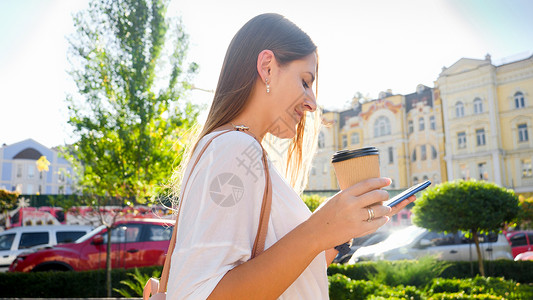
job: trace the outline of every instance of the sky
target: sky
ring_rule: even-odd
[[[248,0],[171,0],[168,11],[169,15],[181,17],[185,31],[190,35],[188,61],[200,64],[199,72],[193,79],[194,86],[206,90],[215,90],[227,46],[238,29],[251,18],[261,13],[274,12],[284,15],[308,33],[318,47],[319,61],[318,104],[329,110],[343,109],[357,92],[375,99],[380,92],[390,89],[396,94],[414,93],[419,83],[432,87],[443,67],[449,67],[462,58],[484,59],[486,54],[490,54],[495,65],[523,58],[533,54],[533,0],[409,0],[401,1],[393,0],[353,1],[277,0],[262,1]],[[67,124],[66,94],[76,94],[75,85],[67,73],[68,68],[66,36],[73,32],[72,14],[87,7],[89,0],[0,0],[0,144],[11,144],[30,138],[48,147],[63,145],[75,141]],[[186,95],[190,101],[208,106],[212,98],[212,93],[194,89]]]

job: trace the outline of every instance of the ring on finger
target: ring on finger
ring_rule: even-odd
[[[367,207],[368,215],[368,219],[365,221],[370,222],[374,219],[375,215],[374,211],[371,207]]]

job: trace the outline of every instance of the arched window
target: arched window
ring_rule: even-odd
[[[324,148],[325,146],[325,137],[323,132],[320,132],[318,138],[318,148]]]
[[[474,102],[474,114],[479,114],[483,112],[483,104],[481,99],[479,98],[475,98],[473,104]]]
[[[413,161],[411,162],[416,162],[417,157],[416,156],[416,149],[414,149],[412,155],[411,160]]]
[[[514,94],[514,98],[515,108],[521,108],[525,107],[525,100],[524,96],[522,92],[517,92]]]
[[[415,176],[413,179],[413,185],[416,184],[418,184],[418,177]]]
[[[437,158],[437,153],[436,149],[432,144],[431,146],[432,154],[431,156],[433,160]]]
[[[375,121],[374,126],[374,133],[375,137],[385,136],[386,135],[390,135],[391,133],[391,127],[390,122],[388,118],[384,116],[381,116]]]
[[[460,101],[455,104],[456,116],[457,118],[462,117],[464,117],[464,104]]]
[[[423,131],[425,129],[425,125],[424,118],[422,117],[420,118],[419,119],[419,131]]]
[[[436,125],[435,116],[430,116],[429,121],[430,125],[430,129],[432,130],[436,130]]]
[[[423,178],[424,181],[429,179],[427,175],[424,175]]]
[[[359,144],[360,140],[359,137],[359,133],[352,133],[351,136],[351,143],[352,145]]]

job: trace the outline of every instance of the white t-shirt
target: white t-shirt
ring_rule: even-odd
[[[258,142],[248,134],[236,131],[221,135],[213,140],[204,153],[193,171],[186,188],[184,185],[198,154],[209,138],[219,133],[210,133],[200,141],[185,173],[183,182],[185,194],[179,218],[176,246],[172,256],[167,292],[168,299],[206,299],[226,273],[235,267],[249,260],[257,232],[265,184],[264,170],[261,158],[262,151]],[[272,205],[265,245],[267,249],[310,216],[311,212],[300,198],[269,161],[269,168],[272,184]],[[329,299],[325,252],[321,252],[290,287],[278,299]]]

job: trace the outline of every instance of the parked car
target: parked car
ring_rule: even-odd
[[[349,262],[351,264],[361,261],[368,260],[390,260],[417,259],[424,256],[436,256],[437,259],[451,261],[473,261],[477,260],[477,253],[475,245],[471,240],[466,238],[464,234],[460,232],[456,233],[433,232],[426,229],[414,226],[410,226],[406,228],[393,233],[383,242],[371,246],[359,248],[352,257]],[[507,240],[503,234],[490,234],[488,235],[481,235],[479,238],[482,256],[484,260],[513,259],[511,248]]]
[[[341,256],[337,255],[333,261],[333,263],[339,263],[343,264],[348,262],[356,250],[362,247],[373,245],[377,243],[381,242],[386,239],[389,235],[389,231],[378,231],[371,234],[361,237],[352,239],[352,244],[350,250],[347,254]]]
[[[533,231],[511,231],[506,233],[506,237],[508,240],[511,246],[513,257],[515,257],[521,253],[528,251],[533,251]]]
[[[26,251],[34,247],[47,246],[52,246],[58,244],[72,242],[83,236],[92,230],[93,226],[69,225],[45,225],[41,226],[27,226],[17,227],[0,232],[0,271],[7,271],[9,266],[21,252]]]
[[[166,253],[172,234],[172,228],[174,221],[158,219],[131,219],[117,222],[111,232],[111,256],[112,268],[129,268],[159,265],[163,265]],[[105,268],[108,233],[106,226],[101,226],[74,242],[27,253],[21,253],[10,266],[9,271],[27,272],[34,271],[67,271],[71,270],[78,271],[101,269]]]
[[[533,260],[533,251],[527,251],[519,254],[513,259],[516,261],[520,261]]]

